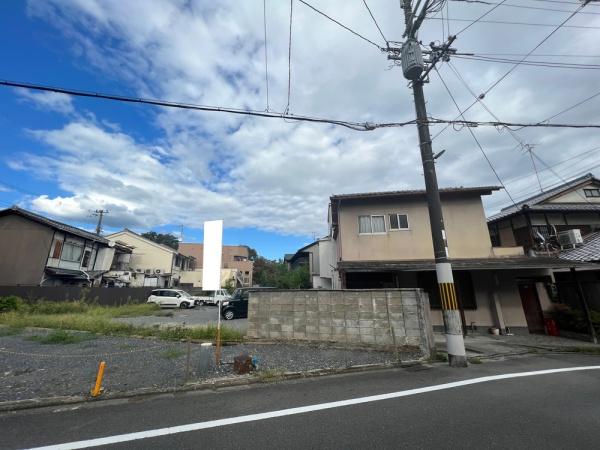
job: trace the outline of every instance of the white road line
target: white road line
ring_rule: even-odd
[[[85,440],[35,448],[30,450],[62,450],[86,448],[119,443],[180,433],[201,430],[240,423],[256,421],[317,411],[409,396],[475,384],[507,379],[526,377],[550,374],[600,369],[600,366],[581,366],[575,367],[513,373],[482,377],[390,393],[324,403],[261,413],[170,427]]]

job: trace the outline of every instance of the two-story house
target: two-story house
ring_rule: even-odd
[[[107,238],[131,249],[127,270],[130,274],[129,286],[147,286],[170,287],[178,286],[183,273],[194,270],[195,264],[195,259],[185,255],[170,247],[154,242],[128,229],[120,231],[107,236]],[[125,274],[117,274],[121,279]]]
[[[253,266],[254,262],[250,260],[249,249],[247,246],[239,245],[236,246],[222,245],[221,273],[222,285],[229,280],[236,286],[247,287],[253,286]],[[198,274],[191,282],[195,288],[201,288],[201,272],[203,261],[203,244],[197,243],[181,243],[178,250],[183,254],[196,258],[196,266]]]
[[[99,284],[102,274],[109,270],[113,257],[114,249],[109,240],[99,235],[45,217],[13,205],[13,207],[0,211],[0,285],[41,285],[45,286],[62,285],[85,285],[90,286]]]
[[[573,229],[579,230],[581,235],[585,236],[595,231],[600,231],[600,180],[590,173],[572,180],[528,198],[513,205],[502,209],[499,213],[488,218],[488,226],[493,245],[512,246],[516,245],[524,247],[525,251],[546,250],[544,243],[548,241],[555,241],[558,233]]]
[[[399,191],[335,195],[330,198],[329,218],[330,236],[302,249],[301,253],[311,252],[312,272],[314,287],[327,287],[331,276],[331,289],[424,288],[429,294],[434,325],[442,327],[441,305],[435,273],[434,257],[425,190],[420,190]],[[440,189],[449,257],[453,265],[454,275],[464,327],[488,327],[544,333],[544,311],[551,309],[553,270],[574,266],[581,267],[581,263],[554,258],[525,256],[523,248],[515,245],[500,247],[492,246],[481,197],[500,189],[493,186]],[[317,260],[320,267],[314,268]]]

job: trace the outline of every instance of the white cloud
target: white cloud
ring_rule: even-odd
[[[154,142],[142,143],[110,118],[98,120],[74,118],[61,129],[32,131],[30,135],[55,149],[56,158],[27,155],[10,163],[15,170],[29,170],[57,179],[61,188],[72,195],[34,200],[36,208],[74,219],[99,206],[111,209],[107,225],[149,227],[164,224],[199,226],[204,219],[224,218],[227,226],[253,227],[285,233],[324,232],[329,194],[337,193],[422,187],[422,176],[415,127],[363,133],[328,126],[176,110],[158,110],[154,124],[164,135]],[[239,2],[153,1],[151,6],[134,2],[81,0],[29,2],[29,14],[55,24],[73,43],[73,50],[89,66],[90,76],[103,76],[124,83],[122,92],[186,102],[258,109],[266,108],[261,0]],[[390,69],[384,54],[295,1],[292,50],[291,112],[353,120],[370,121],[400,121],[414,118],[412,98],[399,68]],[[589,95],[596,88],[593,73],[520,66],[486,96],[485,103],[503,120],[538,121]],[[448,150],[438,163],[440,185],[498,184],[467,130],[448,130],[433,142],[435,150]],[[475,24],[454,43],[462,52],[500,52],[526,53],[553,29]],[[287,100],[289,2],[268,2],[269,88],[271,109],[282,110]],[[536,187],[529,160],[507,132],[481,128],[474,130],[503,179],[516,178],[508,187],[523,196]],[[592,131],[546,130],[522,130],[520,137],[530,143],[538,143],[537,154],[552,163],[592,147],[596,135]],[[379,35],[361,1],[340,7],[337,1],[320,1],[315,5],[377,42]],[[455,59],[453,63],[476,94],[484,91],[512,66]],[[581,33],[558,31],[539,52],[572,54],[577,47],[597,41],[598,33],[594,29]],[[401,39],[402,14],[395,3],[374,0],[369,4],[388,39]],[[434,73],[426,89],[430,116],[454,118],[457,111]],[[444,65],[439,70],[461,106],[470,104],[474,98]],[[563,116],[564,120],[594,122],[600,121],[600,109],[590,103]],[[450,4],[452,17],[477,17],[490,6]],[[426,22],[420,36],[424,43],[442,38],[439,21]],[[491,120],[489,114],[477,105],[465,115],[471,120]],[[519,11],[519,21],[542,21],[539,12]],[[499,8],[493,15],[494,20],[511,19],[515,10]],[[559,167],[565,176],[585,168],[591,157],[575,167]],[[584,16],[573,22],[584,25],[597,24],[596,16]],[[486,202],[493,206],[507,199],[499,193]],[[451,23],[452,33],[467,24]],[[547,170],[547,183],[557,181]]]
[[[71,114],[74,110],[71,97],[68,95],[60,93],[47,91],[38,92],[27,89],[16,89],[18,95],[25,101],[32,104],[41,109],[53,111],[65,114]]]

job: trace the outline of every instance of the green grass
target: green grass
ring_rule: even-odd
[[[91,340],[96,338],[95,334],[87,333],[73,333],[67,332],[63,330],[57,330],[45,335],[34,335],[27,338],[29,340],[42,344],[55,344],[63,345],[80,343],[86,341]]]
[[[480,358],[476,357],[472,357],[467,359],[470,364],[482,364],[482,360]]]
[[[8,336],[12,336],[20,334],[23,330],[22,328],[11,327],[5,326],[0,326],[0,337]]]
[[[578,353],[583,353],[600,354],[600,347],[582,346],[578,346],[574,347],[569,347],[565,348],[565,351],[573,352]]]
[[[181,350],[177,349],[169,349],[160,353],[160,356],[165,359],[177,359],[185,354],[185,352]]]
[[[156,337],[161,339],[172,340],[192,339],[197,340],[214,340],[216,333],[216,326],[194,327],[195,328],[173,327],[168,328],[139,326],[112,321],[113,318],[156,314],[160,309],[156,304],[127,304],[119,306],[106,306],[92,305],[81,302],[42,302],[32,305],[25,305],[18,311],[5,312],[0,314],[0,325],[4,325],[9,328],[20,329],[27,327],[37,327],[64,330],[86,331],[91,333],[103,335]],[[243,333],[226,327],[221,328],[222,341],[234,341],[238,342],[243,340]]]
[[[277,380],[283,378],[284,372],[283,370],[273,369],[267,369],[265,370],[261,370],[257,372],[257,375],[261,381],[265,382]]]

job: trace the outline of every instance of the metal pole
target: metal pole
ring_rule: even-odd
[[[448,258],[445,233],[441,203],[429,130],[425,99],[423,89],[423,80],[418,74],[416,78],[411,76],[416,114],[421,156],[423,167],[433,246],[437,279],[441,300],[449,365],[455,367],[467,367],[467,362],[457,297],[453,279],[452,268]],[[415,23],[410,0],[403,0],[406,30],[411,30],[407,35],[407,42],[414,39],[420,24],[419,20]],[[426,0],[420,14],[424,14],[430,2]],[[450,43],[454,40],[451,36]]]

